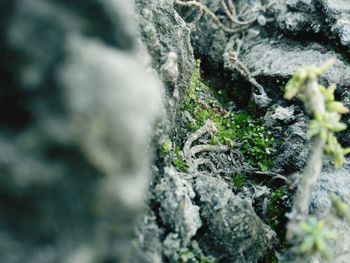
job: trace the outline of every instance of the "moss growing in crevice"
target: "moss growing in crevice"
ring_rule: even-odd
[[[271,167],[272,162],[270,157],[274,142],[271,132],[267,131],[260,121],[254,118],[246,112],[230,112],[223,108],[222,102],[227,101],[227,95],[224,91],[212,89],[202,81],[200,74],[200,62],[197,60],[197,65],[191,79],[191,84],[187,92],[184,102],[183,109],[189,112],[193,119],[185,124],[187,129],[194,131],[199,129],[207,119],[211,119],[215,125],[218,131],[210,140],[211,144],[231,144],[235,145],[240,144],[240,150],[249,164],[254,168],[259,170],[266,171]]]
[[[186,171],[188,167],[183,157],[182,155],[181,157],[181,150],[179,146],[176,146],[174,152],[174,156],[172,160],[172,163],[176,169],[180,172],[186,172]]]
[[[288,190],[285,188],[281,188],[275,190],[270,193],[268,204],[266,212],[266,223],[272,227],[276,232],[279,232],[279,234],[283,234],[285,230],[284,228],[286,221],[285,212],[286,214],[287,206]]]
[[[248,181],[248,177],[246,175],[240,174],[238,174],[232,177],[232,182],[233,186],[237,189],[241,189],[247,182]]]

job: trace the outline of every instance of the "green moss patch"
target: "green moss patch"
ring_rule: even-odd
[[[250,115],[244,112],[229,112],[225,110],[220,102],[225,101],[226,92],[213,90],[201,80],[200,71],[200,64],[197,60],[197,66],[191,78],[191,84],[186,95],[183,108],[190,113],[194,121],[186,124],[187,128],[194,131],[201,127],[207,119],[211,119],[219,131],[210,139],[211,144],[240,144],[240,150],[247,160],[253,167],[262,171],[266,171],[271,167],[272,163],[270,159],[271,150],[274,140],[271,133],[262,125],[260,121],[255,119]]]

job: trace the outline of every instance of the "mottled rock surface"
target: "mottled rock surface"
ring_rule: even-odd
[[[350,3],[346,0],[323,0],[319,1],[301,0],[288,0],[282,10],[277,20],[280,28],[286,32],[296,35],[300,35],[306,33],[313,33],[315,38],[320,37],[327,37],[330,41],[334,40],[340,43],[343,47],[350,48],[350,24],[349,20],[350,16]]]
[[[137,237],[134,230],[144,212],[145,194],[150,176],[150,154],[148,146],[151,129],[161,110],[161,83],[153,76],[148,74],[138,58],[139,54],[136,50],[136,24],[133,18],[133,6],[127,1],[26,1],[17,0],[1,4],[0,55],[1,84],[0,101],[0,210],[0,247],[1,261],[8,263],[26,262],[30,263],[69,262],[75,263],[104,262],[132,262],[136,258],[131,243]]]
[[[195,181],[194,187],[199,199],[198,203],[201,208],[201,216],[204,226],[203,234],[199,237],[200,243],[215,255],[220,262],[254,262],[266,254],[267,251],[272,248],[275,233],[266,225],[262,221],[255,213],[251,203],[234,195],[232,191],[225,182],[219,179],[211,177],[205,176],[198,176]]]
[[[306,163],[309,148],[306,133],[308,119],[299,105],[285,102],[282,98],[284,84],[301,64],[319,64],[330,58],[336,58],[335,66],[327,72],[321,80],[324,84],[336,83],[339,87],[335,95],[350,107],[350,72],[348,51],[350,46],[350,7],[347,0],[274,0],[234,1],[239,21],[254,19],[234,35],[222,31],[206,13],[194,27],[191,23],[198,12],[196,8],[179,6],[175,0],[136,0],[134,6],[127,0],[70,1],[28,0],[14,0],[0,3],[0,166],[0,261],[7,263],[49,263],[176,262],[192,255],[197,261],[211,255],[221,262],[257,262],[274,250],[276,233],[263,222],[275,207],[270,202],[285,181],[293,181],[291,174],[302,170]],[[192,114],[181,110],[194,67],[194,54],[201,59],[205,76],[237,101],[227,103],[230,113],[247,106],[255,84],[261,84],[272,99],[269,106],[254,113],[281,143],[273,153],[272,173],[254,170],[245,160],[234,138],[229,138],[236,147],[229,152],[196,152],[193,157],[211,164],[214,169],[209,169],[204,165],[193,172],[174,170],[170,152],[181,160],[183,143],[195,132],[184,126]],[[319,214],[329,208],[328,193],[335,193],[349,205],[349,162],[339,171],[331,169],[328,162],[313,195],[312,212]],[[338,226],[339,238],[334,244],[334,262],[349,262],[349,225],[341,222]],[[201,2],[210,8],[224,25],[232,26],[219,0]],[[239,62],[246,66],[248,74],[237,71],[237,63],[225,68],[228,50],[234,53]],[[192,147],[203,146],[208,149],[215,144],[209,133],[193,141]],[[203,96],[203,105],[225,113],[217,104]],[[350,145],[348,129],[340,135],[341,142]],[[158,153],[152,161],[151,141]],[[244,180],[232,183],[233,175]],[[279,220],[279,215],[274,214],[273,220]],[[277,199],[275,205],[285,201]],[[343,118],[349,123],[349,115]],[[137,224],[138,236],[134,232]]]

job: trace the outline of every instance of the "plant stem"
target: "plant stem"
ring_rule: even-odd
[[[299,225],[308,215],[313,190],[321,173],[323,158],[323,150],[326,143],[326,139],[316,135],[313,140],[307,165],[300,177],[297,191],[294,198],[292,211],[290,215],[290,219],[287,228],[287,232],[286,236],[287,242],[293,242],[297,230]],[[309,79],[305,85],[304,95],[308,104],[309,111],[314,115],[318,114],[323,115],[326,111],[325,104],[325,100],[318,87],[318,82],[316,76],[315,78]]]
[[[307,165],[304,171],[301,175],[296,194],[293,202],[293,206],[290,220],[287,227],[287,233],[286,237],[287,241],[293,241],[295,236],[295,232],[298,228],[299,224],[308,216],[309,208],[314,187],[321,173],[323,157],[323,149],[325,145],[326,141],[320,137],[316,137],[313,141],[310,154]]]

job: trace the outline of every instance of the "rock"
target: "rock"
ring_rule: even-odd
[[[152,211],[148,213],[150,214],[146,214],[138,232],[138,236],[139,242],[141,249],[138,256],[139,256],[140,262],[151,263],[162,263],[162,253],[163,245],[161,241],[161,236],[164,235],[164,231],[158,226],[156,215]]]
[[[132,262],[136,253],[131,243],[136,237],[134,229],[144,212],[145,194],[150,177],[149,167],[152,155],[148,147],[151,128],[162,112],[161,95],[161,84],[154,75],[147,73],[138,57],[140,53],[137,49],[136,26],[131,2],[118,0],[110,1],[74,1],[16,0],[6,4],[1,3],[0,58],[0,82],[2,89],[0,96],[0,170],[0,207],[2,212],[0,216],[0,252],[3,262],[9,263],[26,262],[30,263],[71,262],[77,263],[108,262]]]
[[[179,75],[178,67],[177,62],[177,56],[174,52],[170,52],[166,61],[162,66],[161,69],[161,73],[163,81],[167,81],[174,82],[176,81]]]
[[[295,120],[294,109],[294,105],[292,105],[288,107],[283,107],[279,105],[277,105],[277,106],[273,113],[267,118],[270,118],[272,123],[268,126],[273,126],[274,122],[282,122],[288,124],[292,121]],[[266,117],[265,118],[266,120]]]
[[[199,207],[193,204],[192,199],[195,199],[195,194],[190,183],[181,178],[179,174],[172,168],[166,168],[164,176],[155,187],[155,198],[160,201],[159,215],[162,220],[162,223],[174,232],[178,234],[184,246],[186,246],[202,224],[199,213]]]
[[[222,63],[222,56],[224,52],[226,44],[228,40],[228,36],[215,24],[211,18],[204,14],[196,25],[194,31],[191,35],[191,41],[193,45],[196,56],[200,57],[204,60],[208,61],[212,68],[219,68]],[[219,0],[215,0],[209,1],[201,1],[205,5],[214,13],[218,13],[222,11]],[[198,11],[194,8],[189,9],[191,10],[186,9],[188,13],[182,13],[183,17],[188,17],[188,22],[191,22],[191,17]]]
[[[162,76],[162,69],[172,55],[173,53],[178,58],[172,62],[178,64],[173,66],[178,68],[178,73],[174,74],[179,76],[175,82],[175,77],[171,77],[175,83],[167,83],[168,89],[172,92],[176,88],[182,93],[187,89],[190,77],[194,68],[193,50],[190,41],[190,30],[183,19],[179,15],[174,8],[174,0],[164,0],[160,1],[156,0],[136,0],[136,5],[138,13],[140,33],[142,41],[146,46],[149,53],[152,59],[152,67]]]
[[[241,48],[245,51],[241,53],[241,59],[244,64],[248,66],[253,76],[260,79],[269,78],[284,80],[289,80],[295,71],[297,69],[302,65],[312,64],[319,65],[332,58],[335,58],[334,66],[322,75],[321,80],[326,82],[326,84],[336,83],[339,87],[345,87],[350,85],[350,68],[342,57],[332,51],[321,52],[322,47],[317,44],[309,44],[302,47],[302,46],[297,43],[290,42],[265,39],[266,40],[261,40],[255,44],[249,43]]]
[[[348,0],[335,0],[337,1],[329,0],[315,1],[305,0],[288,0],[287,5],[283,6],[281,11],[277,20],[280,30],[297,35],[300,35],[304,32],[319,34],[326,37],[331,41],[335,40],[340,42],[340,44],[348,48],[350,47],[350,25],[349,21],[350,15],[350,6]]]
[[[350,206],[350,191],[348,186],[350,182],[350,162],[346,161],[345,166],[339,169],[335,169],[330,162],[325,162],[324,168],[315,188],[312,194],[312,201],[310,207],[311,213],[323,216],[330,208],[331,204],[329,199],[331,195],[335,195],[340,198],[340,200]],[[343,221],[333,222],[335,224],[335,228],[331,229],[337,233],[337,237],[332,244],[332,262],[341,263],[350,261],[350,250],[348,245],[350,241],[350,227],[348,222]]]
[[[289,174],[297,172],[301,172],[305,166],[307,161],[309,149],[308,140],[306,135],[307,125],[305,118],[301,118],[296,122],[289,126],[283,134],[282,146],[280,147],[278,155],[275,157],[273,165],[273,170],[277,170],[283,174]]]
[[[350,177],[349,173],[350,169],[350,162],[347,160],[343,167],[338,169],[334,168],[332,164],[328,161],[329,162],[325,162],[323,170],[319,179],[313,192],[312,202],[310,208],[312,212],[322,213],[327,211],[330,207],[331,204],[329,198],[330,194],[334,194],[340,198],[344,202],[350,205],[350,191],[348,188],[350,181]]]
[[[275,233],[266,225],[262,221],[255,213],[251,203],[234,195],[232,191],[224,181],[208,176],[201,175],[195,179],[194,187],[198,197],[198,204],[201,208],[200,212],[203,223],[203,228],[202,235],[198,237],[200,246],[206,251],[210,251],[220,262],[256,262],[272,248],[274,243]]]

